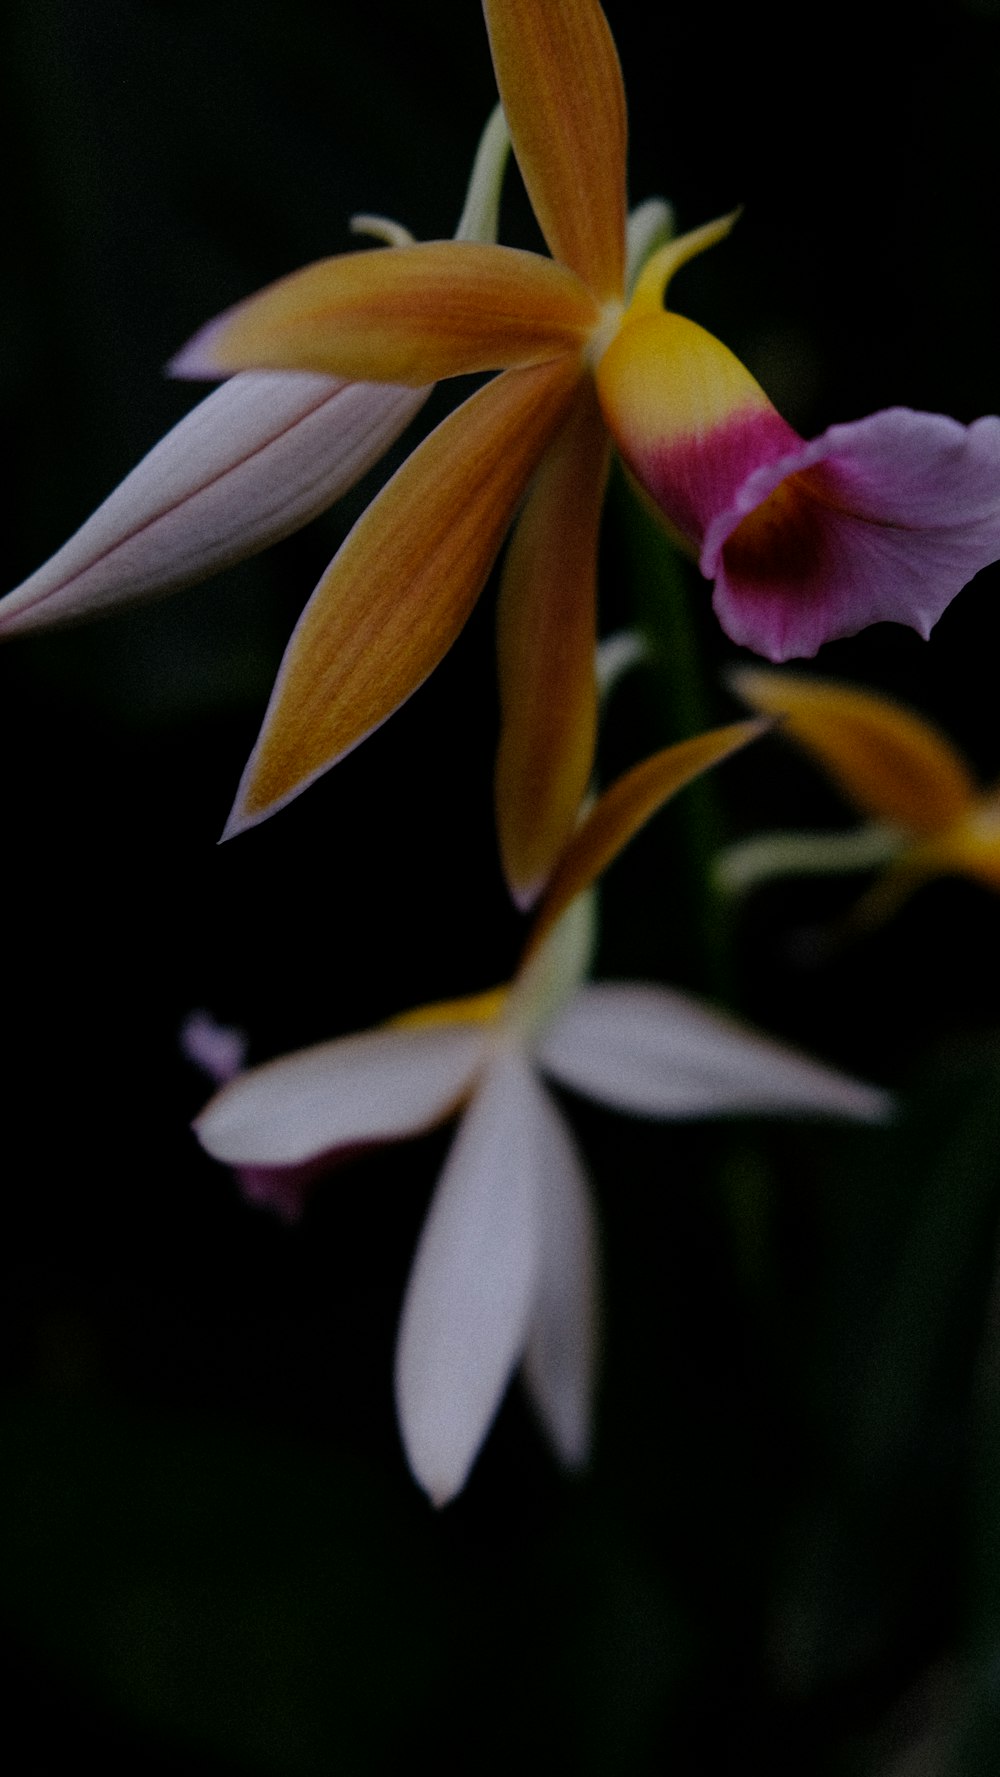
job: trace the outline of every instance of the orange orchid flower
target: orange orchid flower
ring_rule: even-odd
[[[977,568],[1000,556],[1000,418],[970,425],[896,408],[804,442],[776,412],[754,379],[720,342],[662,305],[673,272],[729,231],[730,217],[663,246],[649,258],[630,297],[627,290],[626,111],[618,56],[599,0],[483,0],[500,96],[521,173],[552,257],[469,239],[402,245],[324,260],[286,278],[209,324],[174,360],[176,374],[206,378],[246,373],[333,377],[364,388],[421,389],[443,377],[500,370],[415,450],[360,519],[316,589],[293,634],[226,830],[238,833],[282,807],[388,718],[434,669],[466,621],[523,499],[501,580],[499,622],[501,729],[495,787],[500,851],[513,896],[525,908],[539,896],[571,830],[591,771],[595,731],[595,569],[599,516],[612,441],[715,584],[715,610],[731,637],[775,660],[814,653],[821,642],[884,618],[911,624],[924,634]]]
[[[852,924],[873,925],[887,917],[921,884],[940,875],[961,875],[1000,891],[1000,784],[982,788],[953,744],[935,725],[887,697],[859,687],[757,668],[740,668],[729,676],[734,691],[751,708],[778,721],[778,733],[803,749],[822,768],[845,799],[866,819],[863,828],[840,834],[776,834],[750,838],[724,853],[717,873],[721,886],[737,893],[776,875],[880,868],[880,874],[852,914]]]

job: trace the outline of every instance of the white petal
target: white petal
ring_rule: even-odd
[[[485,1056],[482,1024],[458,1023],[421,1028],[383,1028],[317,1045],[240,1074],[212,1099],[193,1126],[200,1142],[216,1158],[233,1165],[296,1164],[337,1146],[399,1139],[433,1125],[458,1106],[470,1088]]]
[[[524,1381],[560,1458],[571,1467],[580,1466],[589,1456],[597,1334],[597,1236],[588,1184],[573,1138],[554,1102],[548,1101],[542,1134],[545,1145],[539,1194],[540,1258],[535,1302],[524,1363]]]
[[[754,1112],[814,1113],[870,1121],[884,1121],[892,1112],[889,1094],[832,1070],[673,990],[645,984],[599,983],[582,988],[544,1037],[538,1053],[539,1063],[560,1082],[618,1109],[656,1117],[679,1119]]]
[[[404,1301],[396,1358],[396,1398],[402,1437],[412,1472],[437,1506],[459,1493],[499,1406],[510,1377],[525,1349],[538,1276],[540,1175],[549,1146],[549,1110],[543,1090],[520,1055],[505,1052],[490,1069],[462,1121],[425,1222]]]
[[[306,373],[246,373],[231,378],[192,410],[139,464],[54,558],[0,602],[0,630],[9,633],[78,618],[111,606],[159,595],[207,576],[291,533],[333,503],[381,457],[425,402],[429,390],[339,381]]]

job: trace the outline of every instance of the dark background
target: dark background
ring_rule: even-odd
[[[220,850],[216,844],[291,624],[383,470],[307,531],[211,584],[83,629],[12,643],[0,654],[5,865],[6,1182],[0,1423],[0,1618],[14,1769],[45,1770],[69,1748],[123,1772],[383,1773],[423,1752],[443,1771],[779,1772],[932,1777],[998,1768],[1000,1406],[994,1290],[1000,1103],[995,898],[961,882],[926,888],[883,935],[831,955],[805,940],[850,905],[850,883],[795,883],[763,891],[732,929],[726,974],[733,1003],[775,1032],[904,1092],[909,1110],[888,1135],[800,1128],[648,1128],[574,1104],[598,1194],[606,1250],[607,1342],[593,1472],[574,1484],[557,1475],[515,1388],[460,1502],[435,1517],[407,1476],[392,1420],[391,1359],[399,1295],[447,1134],[360,1160],[319,1188],[297,1228],[248,1207],[187,1133],[207,1089],[177,1048],[180,1022],[197,1005],[248,1029],[255,1060],[504,977],[521,937],[496,875],[489,788],[495,722],[490,594],[432,682],[360,751],[274,821]],[[14,585],[52,552],[193,399],[159,369],[203,320],[280,273],[346,246],[353,211],[384,211],[426,238],[450,233],[494,87],[478,5],[9,1],[3,20],[6,275],[0,288],[0,390],[7,449],[6,584]],[[683,228],[745,204],[732,240],[685,271],[673,299],[737,350],[803,433],[898,402],[972,418],[1000,403],[995,235],[1000,12],[990,1],[817,10],[608,3],[631,99],[631,199],[670,195]],[[892,691],[940,720],[987,778],[998,773],[996,569],[960,596],[928,644],[887,625],[824,651],[822,669]],[[688,899],[681,804],[617,865],[606,890],[602,968],[705,988],[718,984]],[[719,774],[715,811],[727,835],[846,819],[812,769],[771,741]],[[640,680],[612,706],[604,757],[612,770],[669,738],[676,723],[660,686]],[[622,490],[610,501],[602,592],[605,628],[635,609]],[[710,720],[732,714],[718,674],[733,654],[692,582]],[[536,242],[515,176],[504,209],[504,239]]]

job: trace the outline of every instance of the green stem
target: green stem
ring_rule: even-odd
[[[612,482],[612,496],[619,525],[633,607],[657,687],[657,705],[667,743],[688,738],[709,728],[714,720],[689,607],[686,565],[665,535],[661,525],[619,468]],[[710,994],[728,1003],[732,1002],[732,971],[726,911],[713,879],[713,862],[724,841],[723,819],[713,773],[688,786],[678,804],[677,819],[683,833],[686,899],[703,981]]]

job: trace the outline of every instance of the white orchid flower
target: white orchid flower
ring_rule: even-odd
[[[751,1112],[820,1115],[879,1122],[889,1111],[888,1095],[812,1061],[677,992],[644,983],[587,983],[593,940],[593,881],[641,824],[674,791],[760,731],[748,722],[667,749],[636,767],[599,798],[569,843],[542,904],[521,966],[509,987],[419,1009],[376,1029],[324,1043],[240,1074],[220,1091],[195,1123],[197,1135],[209,1153],[235,1167],[295,1168],[339,1149],[414,1136],[462,1110],[461,1121],[429,1210],[406,1291],[398,1339],[395,1385],[400,1429],[412,1473],[437,1506],[460,1492],[518,1365],[553,1447],[565,1465],[578,1467],[588,1456],[597,1335],[596,1235],[584,1168],[563,1113],[542,1082],[546,1077],[615,1109],[652,1118],[685,1119]]]
[[[355,381],[306,371],[245,371],[232,376],[181,420],[147,455],[70,540],[28,580],[0,601],[0,636],[96,615],[105,609],[156,597],[210,576],[291,534],[336,502],[383,456],[425,404],[433,388]],[[500,190],[510,145],[502,110],[497,105],[480,142],[456,239],[490,244],[496,240]],[[409,231],[381,218],[360,215],[351,223],[355,231],[376,235],[391,248],[414,244]]]

